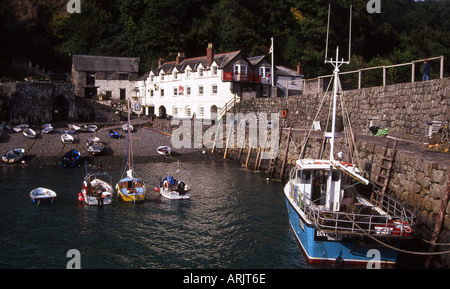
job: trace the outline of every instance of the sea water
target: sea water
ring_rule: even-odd
[[[55,268],[64,269],[71,259],[66,255],[72,248],[79,252],[80,268],[183,269],[285,269],[318,268],[308,264],[291,230],[284,202],[283,182],[268,182],[263,174],[240,168],[234,163],[224,160],[209,160],[182,163],[152,163],[135,165],[135,172],[145,181],[147,188],[146,201],[141,204],[122,203],[116,198],[112,205],[101,208],[78,202],[77,195],[80,191],[85,174],[84,166],[67,170],[56,166],[35,167],[9,166],[0,167],[0,182],[2,186],[0,193],[0,268]],[[160,177],[164,177],[166,173],[175,173],[178,168],[178,176],[192,188],[192,197],[188,200],[166,200],[153,190]],[[48,187],[58,194],[54,205],[34,205],[29,198],[29,192],[36,187]],[[113,180],[113,186],[120,180],[123,170],[122,164],[107,169]]]

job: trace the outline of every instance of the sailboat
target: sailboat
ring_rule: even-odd
[[[344,96],[339,90],[339,66],[350,63],[339,59],[339,47],[336,48],[336,60],[325,61],[334,67],[333,77],[332,122],[331,133],[325,133],[330,143],[330,154],[328,158],[324,157],[316,159],[302,158],[307,141],[306,139],[300,156],[290,173],[289,180],[284,188],[284,195],[291,228],[302,249],[310,263],[365,264],[372,262],[382,265],[395,265],[398,255],[398,250],[402,240],[410,237],[416,216],[399,203],[388,196],[378,196],[375,201],[356,188],[368,186],[370,182],[362,176],[359,169],[352,161],[335,160],[334,149],[336,134],[336,113],[337,99]],[[324,99],[329,94],[325,93]],[[338,158],[343,156],[339,153]]]
[[[132,166],[132,143],[130,133],[130,129],[127,132],[127,163],[121,180],[117,183],[116,188],[118,192],[119,200],[126,202],[131,202],[136,203],[145,201],[145,196],[146,190],[145,185],[143,181],[137,177],[135,177],[135,173]],[[128,103],[128,125],[130,125],[130,115],[129,100]]]
[[[111,176],[106,172],[88,172],[87,161],[85,164],[86,173],[86,177],[84,179],[81,192],[78,195],[78,199],[85,202],[89,205],[98,205],[96,206],[110,205],[112,202],[112,198],[113,190],[111,184]]]

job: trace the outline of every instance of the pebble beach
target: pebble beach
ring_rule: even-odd
[[[94,132],[78,132],[74,134],[74,143],[63,143],[61,139],[62,131],[69,129],[67,123],[53,124],[54,130],[48,134],[42,133],[40,125],[29,125],[37,134],[36,138],[31,139],[26,137],[22,132],[16,132],[13,130],[8,130],[4,131],[0,143],[0,151],[2,155],[13,148],[24,148],[26,152],[24,163],[14,164],[13,165],[39,166],[58,165],[60,159],[63,154],[72,149],[79,150],[83,158],[88,161],[90,165],[106,168],[114,164],[121,164],[125,165],[127,153],[126,149],[127,145],[127,133],[122,130],[122,126],[125,122],[114,124],[96,124],[99,128]],[[152,162],[170,162],[179,160],[183,161],[187,161],[207,159],[212,157],[208,150],[196,148],[173,148],[171,142],[171,136],[172,130],[170,126],[170,121],[157,119],[153,124],[148,118],[139,118],[131,120],[134,130],[130,134],[132,142],[133,163]],[[105,146],[105,150],[100,154],[94,156],[88,152],[86,143],[88,139],[94,137],[98,137]],[[171,157],[159,155],[155,149],[160,146],[170,146],[172,149]],[[116,139],[110,138],[108,134],[109,130],[114,130],[120,133],[120,138]],[[10,166],[13,164],[6,164],[2,162],[1,166]]]

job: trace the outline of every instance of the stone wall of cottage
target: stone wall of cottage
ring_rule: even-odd
[[[118,121],[118,117],[113,113],[112,109],[88,99],[76,97],[74,93],[74,85],[70,83],[28,82],[21,81],[13,82],[0,83],[0,104],[2,121],[7,121],[16,124],[26,123],[29,124],[39,124],[56,121],[99,121],[103,122],[107,121],[111,122]]]

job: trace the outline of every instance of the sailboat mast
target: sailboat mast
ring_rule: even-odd
[[[334,161],[334,149],[335,135],[336,115],[336,107],[338,91],[338,86],[339,66],[338,61],[339,51],[339,47],[337,47],[336,50],[336,62],[334,72],[333,96],[333,106],[332,127],[331,137],[330,144],[331,142],[330,151],[330,161]]]
[[[131,152],[130,135],[130,111],[129,100],[127,100],[127,122],[128,126],[127,133],[127,154],[128,170],[131,170]]]

